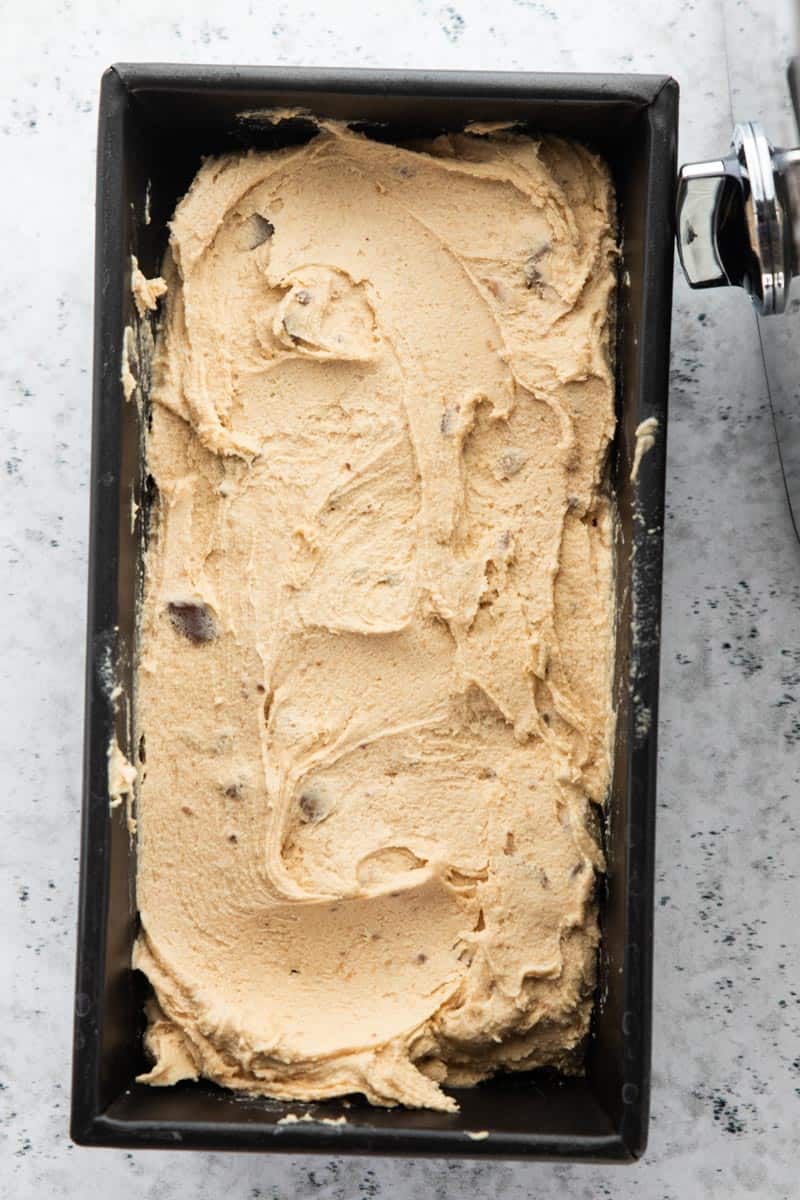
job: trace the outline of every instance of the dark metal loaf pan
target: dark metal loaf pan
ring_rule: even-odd
[[[84,793],[71,1136],[87,1145],[524,1158],[631,1160],[645,1147],[649,1105],[654,812],[666,418],[672,273],[677,84],[664,77],[315,70],[121,64],[103,77],[99,121],[92,479]],[[474,119],[504,119],[582,139],[603,154],[612,168],[619,202],[622,242],[616,352],[618,429],[612,452],[612,479],[618,510],[616,689],[618,722],[612,787],[605,831],[609,875],[601,884],[602,955],[594,1025],[585,1078],[563,1080],[543,1073],[503,1077],[459,1093],[460,1114],[373,1108],[357,1099],[346,1110],[337,1100],[313,1106],[315,1116],[347,1116],[347,1125],[276,1124],[292,1105],[241,1098],[202,1081],[159,1090],[133,1082],[145,1063],[142,1045],[144,981],[129,965],[137,919],[134,896],[135,852],[121,808],[109,815],[106,747],[115,728],[126,753],[126,723],[109,700],[109,664],[125,695],[131,696],[134,622],[142,547],[130,527],[130,491],[146,504],[138,409],[124,402],[119,380],[124,328],[133,319],[129,258],[135,253],[145,273],[156,275],[166,243],[166,224],[205,154],[248,144],[264,145],[309,136],[301,124],[272,128],[236,118],[241,111],[297,105],[323,115],[385,124],[386,136],[434,134]],[[655,447],[644,456],[635,486],[630,479],[637,424],[654,415],[660,424]],[[474,1141],[465,1132],[486,1130],[490,1136]]]

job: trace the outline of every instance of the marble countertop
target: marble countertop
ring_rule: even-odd
[[[777,141],[793,139],[781,73],[793,47],[790,0],[662,0],[657,4],[543,0],[416,0],[254,2],[74,0],[7,0],[0,51],[0,139],[5,167],[0,203],[4,248],[0,285],[2,631],[0,748],[5,816],[1,856],[3,1017],[0,1028],[0,1192],[20,1200],[91,1196],[267,1200],[332,1200],[478,1197],[674,1200],[679,1197],[796,1199],[800,1135],[800,979],[797,930],[800,769],[800,553],[787,510],[753,313],[741,293],[692,293],[677,279],[674,308],[660,732],[652,1127],[646,1159],[632,1168],[314,1159],[87,1150],[71,1146],[67,1133],[80,798],[89,442],[94,160],[98,87],[101,70],[116,60],[664,72],[681,83],[681,158],[713,158],[726,147],[733,119],[761,116]],[[775,71],[764,87],[753,65],[759,57]]]

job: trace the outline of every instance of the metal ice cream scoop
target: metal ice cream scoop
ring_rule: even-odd
[[[691,287],[741,286],[749,293],[758,312],[764,316],[785,311],[792,277],[800,272],[800,148],[775,149],[757,121],[736,124],[728,157],[684,165],[679,172],[677,203],[677,232],[680,260]]]
[[[685,164],[679,172],[677,192],[677,238],[681,265],[692,288],[740,286],[750,295],[759,318],[786,313],[782,320],[759,321],[758,342],[778,445],[778,454],[795,532],[800,540],[800,366],[797,352],[800,341],[800,305],[788,303],[793,278],[800,274],[800,148],[775,148],[758,122],[748,121],[735,126],[729,154],[716,160]],[[800,126],[800,60],[794,59],[789,68],[788,81],[796,117]]]

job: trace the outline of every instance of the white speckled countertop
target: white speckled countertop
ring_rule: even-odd
[[[658,3],[569,0],[417,0],[252,2],[75,0],[7,0],[2,9],[0,104],[2,270],[0,274],[0,430],[2,622],[0,759],[4,778],[0,1056],[0,1195],[27,1198],[156,1197],[160,1200],[333,1200],[479,1197],[674,1200],[685,1197],[797,1199],[800,1116],[800,992],[797,865],[800,860],[800,554],[786,506],[753,314],[741,293],[692,293],[678,280],[674,310],[661,703],[653,1095],[650,1145],[644,1162],[632,1168],[396,1162],[86,1150],[71,1146],[67,1134],[80,794],[89,444],[94,160],[98,85],[102,69],[115,60],[665,72],[681,82],[681,159],[715,157],[726,147],[733,118],[763,117],[777,141],[793,139],[781,74],[792,48],[790,0],[662,0]],[[765,92],[748,64],[760,62],[773,69]],[[726,44],[740,90],[729,88]]]

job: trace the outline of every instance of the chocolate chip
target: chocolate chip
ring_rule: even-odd
[[[178,633],[195,644],[201,644],[209,642],[215,639],[217,635],[216,625],[212,611],[203,603],[190,603],[170,602],[167,606],[172,624]]]
[[[416,962],[421,965],[427,962],[428,957],[425,953],[421,952],[416,956]]]
[[[224,793],[226,797],[233,799],[241,799],[242,791],[242,787],[240,783],[233,783],[226,787]]]
[[[543,281],[541,274],[535,264],[535,260],[529,258],[524,265],[523,272],[526,288],[530,289],[535,288],[540,292]]]
[[[327,816],[331,806],[324,794],[314,789],[308,789],[301,794],[299,801],[299,806],[304,819],[308,822],[315,823]]]
[[[308,305],[312,299],[311,293],[306,289],[300,289],[295,293],[295,297],[298,303],[304,306]]]
[[[546,284],[546,281],[538,268],[537,264],[542,257],[547,254],[550,249],[549,244],[545,244],[527,258],[523,266],[523,274],[525,285],[528,289],[535,289],[540,296]]]
[[[513,856],[515,852],[515,839],[513,831],[508,831],[506,834],[503,850],[504,855],[509,856]]]
[[[271,238],[275,231],[274,226],[269,220],[258,213],[253,213],[250,219],[251,223],[253,237],[251,243],[251,249],[255,249]]]

